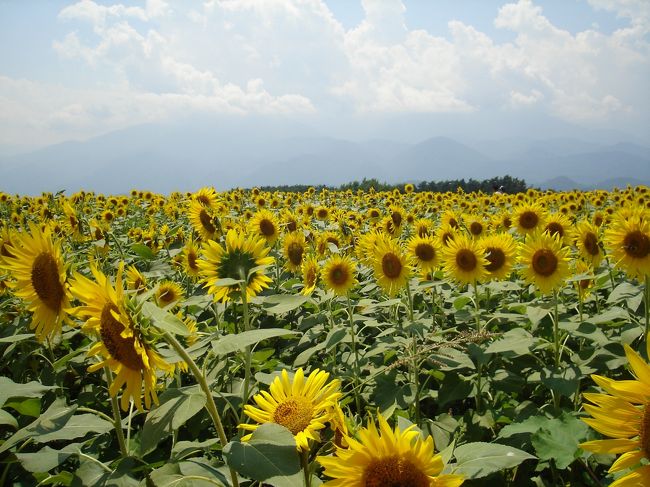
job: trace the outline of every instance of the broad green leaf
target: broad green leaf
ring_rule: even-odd
[[[189,335],[189,331],[186,325],[175,315],[165,310],[150,302],[146,302],[142,304],[141,312],[144,316],[152,320],[155,326],[161,330],[169,332],[173,334],[184,336]]]
[[[59,450],[46,446],[35,453],[16,453],[16,456],[24,469],[30,472],[47,472],[61,464],[70,456],[76,454],[79,450],[81,443],[74,443],[65,446]]]
[[[0,424],[9,425],[13,426],[14,428],[18,428],[18,423],[16,419],[8,412],[2,409],[0,409]]]
[[[0,377],[0,408],[4,405],[7,399],[14,397],[33,397],[38,398],[42,397],[43,393],[52,389],[56,389],[56,386],[46,386],[34,381],[24,384],[16,383],[6,377]]]
[[[222,278],[220,279],[219,279],[214,282],[214,286],[221,287],[227,287],[238,286],[243,283],[244,283],[244,280],[240,279],[239,280],[231,278]]]
[[[345,327],[337,327],[339,328],[334,328],[329,332],[325,341],[326,345],[326,350],[330,350],[340,342],[344,340],[348,335],[348,329]]]
[[[30,339],[34,339],[35,337],[33,333],[28,333],[30,334],[19,334],[7,337],[4,337],[0,338],[0,343],[15,343],[23,340]]]
[[[293,487],[302,485],[302,474],[295,440],[291,432],[282,426],[274,423],[265,423],[254,431],[251,439],[247,442],[230,442],[224,449],[223,453],[227,463],[243,476],[265,483],[274,487]]]
[[[623,324],[627,323],[630,319],[629,314],[626,310],[620,307],[615,306],[606,309],[602,312],[587,319],[586,322],[596,325],[609,324],[613,324],[617,322],[616,324]]]
[[[515,328],[503,334],[501,338],[490,344],[485,351],[485,353],[498,353],[511,352],[517,355],[523,355],[531,352],[532,349],[539,343],[539,339],[534,337],[528,332],[521,328]]]
[[[135,243],[130,247],[137,255],[143,259],[148,260],[153,260],[155,257],[155,255],[150,247],[140,243]]]
[[[197,441],[179,441],[175,443],[172,449],[172,458],[179,459],[179,460],[195,452],[207,449],[219,443],[219,438],[212,438],[201,442]]]
[[[535,432],[548,422],[548,418],[544,416],[532,416],[521,422],[509,424],[500,430],[498,437],[508,438],[516,434],[531,434]]]
[[[456,448],[454,454],[457,461],[452,473],[464,475],[467,479],[476,479],[485,477],[490,474],[501,470],[515,467],[527,459],[535,459],[535,457],[521,450],[509,446],[493,443],[476,442],[462,445]]]
[[[278,328],[271,328],[269,329],[249,330],[237,334],[227,335],[212,341],[213,351],[219,355],[224,355],[245,349],[246,347],[270,338],[297,334],[301,334],[299,332]]]
[[[289,294],[276,294],[264,298],[263,304],[266,312],[268,313],[277,315],[286,313],[299,307],[309,300],[308,296],[297,294],[293,295]]]
[[[607,302],[609,304],[615,304],[619,303],[624,300],[634,297],[642,293],[642,291],[640,287],[628,281],[624,281],[615,287],[608,297]]]
[[[69,440],[82,437],[91,432],[102,434],[107,432],[113,429],[113,424],[93,414],[81,414],[72,416],[64,427],[50,433],[44,434],[34,437],[34,441],[41,443],[57,440]]]
[[[440,407],[444,407],[450,403],[460,400],[466,399],[471,393],[473,386],[471,382],[466,380],[461,376],[452,371],[446,374],[438,392],[438,403]]]
[[[76,410],[76,406],[66,407],[64,399],[57,399],[41,416],[27,426],[21,429],[0,446],[0,453],[9,449],[19,443],[29,438],[36,438],[53,433],[63,428],[67,423]]]
[[[181,427],[188,420],[196,414],[205,406],[206,398],[198,385],[179,389],[168,389],[160,398],[162,404],[149,412],[143,427],[140,448],[142,454],[146,454],[155,448],[158,444],[175,430]]]
[[[40,408],[41,402],[39,398],[31,398],[23,400],[14,399],[7,401],[4,406],[6,408],[11,408],[13,409],[22,415],[26,416],[37,417],[40,415]]]
[[[582,451],[579,447],[578,444],[585,439],[589,428],[584,422],[571,415],[565,413],[559,418],[551,419],[531,437],[531,441],[540,460],[547,460],[554,459],[556,466],[560,469],[566,469],[576,458],[580,456]]]
[[[201,471],[199,476],[196,473],[188,474],[188,471],[194,472],[197,470],[185,464],[190,462],[183,462],[179,463],[168,463],[150,473],[149,476],[151,483],[157,487],[212,487],[219,486],[224,487],[230,484],[223,482],[216,478],[213,471],[206,476],[206,473]],[[192,474],[192,478],[187,476]],[[182,470],[182,466],[186,468]]]

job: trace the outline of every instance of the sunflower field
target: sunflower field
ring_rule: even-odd
[[[313,190],[298,194],[237,189],[221,193],[207,187],[195,192],[164,195],[134,189],[129,195],[45,194],[39,197],[0,194],[0,485],[361,487],[486,486],[650,486],[650,286],[650,190],[646,187],[567,193],[532,190],[517,194],[415,192],[410,184],[398,192]]]

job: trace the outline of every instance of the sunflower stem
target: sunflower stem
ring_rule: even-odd
[[[113,423],[122,457],[124,458],[128,456],[126,445],[121,423],[121,416],[117,398],[109,393],[113,415]],[[106,378],[108,388],[113,381],[112,374],[109,367],[106,365],[103,367]]]
[[[406,287],[410,325],[410,330],[412,342],[412,354],[413,358],[411,362],[412,374],[412,380],[415,390],[414,412],[417,426],[420,427],[421,422],[420,413],[420,397],[419,378],[417,360],[417,336],[414,327],[414,319],[413,300],[410,288],[410,284],[407,279]]]
[[[362,413],[361,406],[359,384],[360,373],[359,358],[356,342],[356,334],[354,326],[353,309],[349,294],[348,293],[347,300],[349,321],[352,344],[352,349],[354,354],[355,360],[354,389],[355,403],[358,415]]]
[[[482,364],[478,362],[477,371],[477,383],[476,404],[477,412],[481,412],[483,408],[482,387]],[[475,310],[476,330],[479,335],[481,333],[480,308],[478,285],[477,281],[475,279],[474,284],[474,298]]]
[[[212,420],[218,435],[223,449],[228,441],[213,397],[206,379],[194,361],[175,337],[168,332],[164,332],[164,338],[181,357],[187,364],[190,370],[194,376],[206,397],[206,408]],[[231,467],[229,467],[233,487],[239,487],[236,471]]]
[[[304,483],[305,487],[311,487],[311,476],[309,458],[309,450],[304,450],[300,452],[301,463],[302,467],[304,476]]]
[[[107,233],[111,236],[117,247],[122,260],[125,260],[125,256],[123,252],[123,250],[119,241],[112,231]]]
[[[555,369],[559,374],[560,360],[560,348],[559,325],[558,302],[558,295],[557,290],[553,290],[553,303],[554,307],[553,316],[553,327],[554,349],[554,359]],[[555,408],[558,412],[560,405],[560,395],[554,393],[554,390],[552,394]]]
[[[132,399],[130,402],[129,414],[127,424],[127,433],[126,442],[127,454],[129,447],[130,443],[131,429],[131,425],[133,414],[134,402]],[[175,432],[177,431],[176,429]]]
[[[242,407],[240,419],[240,423],[243,423],[245,419],[245,415],[243,407],[248,401],[251,370],[252,353],[250,345],[244,348],[244,381],[242,395]],[[241,293],[243,312],[244,331],[248,331],[250,327],[250,321],[247,297],[246,285],[244,282],[241,286]]]

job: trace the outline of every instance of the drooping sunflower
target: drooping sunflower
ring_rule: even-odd
[[[443,247],[443,265],[445,273],[448,277],[462,284],[473,284],[484,279],[488,272],[486,268],[489,264],[482,246],[475,241],[470,239],[464,234],[458,234],[454,240],[450,240],[447,247]]]
[[[305,295],[310,295],[314,290],[318,281],[320,269],[319,266],[318,261],[315,256],[310,256],[302,260],[301,270],[304,288],[301,293]]]
[[[517,208],[514,214],[513,220],[519,233],[525,235],[536,232],[543,226],[545,215],[543,208],[537,203],[525,204]]]
[[[429,436],[423,440],[412,425],[401,432],[399,427],[391,428],[381,414],[378,414],[379,430],[373,420],[369,419],[367,428],[361,429],[358,434],[359,440],[346,436],[347,448],[336,447],[335,456],[318,456],[317,460],[324,468],[324,475],[333,479],[325,482],[323,487],[411,486],[409,487],[457,487],[463,483],[464,477],[457,475],[441,474],[445,466],[441,454],[435,454],[433,438]]]
[[[165,280],[159,283],[154,295],[157,304],[161,307],[165,307],[176,303],[184,298],[184,292],[181,286],[176,282],[169,280]]]
[[[355,275],[355,265],[350,256],[342,256],[339,254],[333,254],[326,262],[321,271],[321,276],[326,288],[333,291],[336,295],[345,296],[348,292],[357,282]]]
[[[303,262],[303,258],[306,250],[306,243],[304,235],[302,232],[293,232],[288,234],[284,237],[283,246],[283,252],[285,259],[285,267],[291,272],[296,272],[300,270]]]
[[[611,224],[605,235],[605,242],[614,260],[615,265],[623,269],[631,277],[641,279],[650,275],[650,220],[640,212],[636,212],[626,218],[619,215]]]
[[[36,225],[30,224],[28,233],[12,233],[10,244],[3,246],[2,266],[9,272],[13,280],[9,285],[16,296],[26,301],[28,311],[33,313],[30,326],[39,342],[60,335],[62,324],[69,319],[66,310],[69,306],[70,295],[67,286],[67,266],[63,258],[60,243],[53,239],[48,229],[41,231]]]
[[[611,483],[609,487],[640,486],[650,485],[650,466],[647,462],[650,458],[650,366],[633,350],[628,345],[624,345],[626,355],[635,377],[634,380],[622,380],[618,381],[597,375],[591,375],[592,378],[606,393],[584,393],[584,398],[592,404],[584,404],[584,408],[593,417],[582,420],[600,433],[612,439],[590,441],[580,444],[581,449],[602,454],[622,454],[612,465],[609,470],[610,474],[632,468],[631,472]]]
[[[438,267],[440,263],[440,258],[439,251],[436,240],[431,236],[420,236],[418,235],[413,237],[409,240],[407,245],[409,257],[412,263],[416,265],[423,271],[431,271]]]
[[[126,269],[126,278],[127,288],[135,291],[139,294],[143,293],[147,288],[147,279],[133,264]]]
[[[239,428],[249,431],[254,431],[262,424],[272,422],[283,426],[290,430],[294,436],[298,450],[309,451],[309,440],[319,441],[320,437],[318,432],[322,429],[331,421],[340,397],[340,381],[335,379],[328,382],[329,373],[316,369],[305,377],[303,369],[299,368],[291,380],[285,369],[273,381],[268,391],[262,391],[253,397],[258,407],[248,404],[244,406],[244,413],[259,424],[240,424]],[[242,438],[244,442],[251,437],[250,433]]]
[[[519,262],[523,264],[522,275],[525,281],[536,286],[544,294],[548,294],[560,287],[565,279],[570,275],[569,263],[570,249],[563,246],[558,236],[553,237],[547,232],[537,233],[531,235],[525,243],[521,243],[519,249]]]
[[[206,241],[217,238],[220,230],[219,228],[218,219],[210,212],[212,211],[198,201],[192,201],[189,206],[188,213],[188,218],[194,229],[200,236],[202,240]]]
[[[87,320],[81,329],[99,340],[89,349],[88,356],[99,356],[101,362],[91,365],[87,370],[92,373],[107,365],[115,375],[108,392],[113,398],[125,386],[121,399],[121,408],[126,411],[131,399],[136,407],[143,411],[142,398],[147,409],[151,407],[151,402],[158,403],[156,388],[158,370],[168,373],[173,372],[173,366],[164,361],[155,348],[153,342],[141,335],[142,328],[138,326],[137,316],[130,305],[124,292],[122,279],[123,263],[119,264],[114,287],[104,274],[91,262],[90,269],[96,281],[90,279],[76,272],[69,290],[83,304],[72,311],[75,316]]]
[[[240,293],[240,284],[221,284],[219,280],[226,279],[244,280],[246,284],[246,295],[248,299],[258,294],[262,289],[267,288],[271,280],[264,272],[264,266],[269,266],[274,262],[274,258],[267,255],[270,250],[264,239],[245,236],[234,230],[228,230],[225,241],[225,247],[214,241],[208,241],[203,244],[203,258],[197,261],[204,286],[208,288],[208,292],[214,295],[214,300],[226,302]]]
[[[270,210],[261,209],[255,213],[250,222],[250,229],[253,234],[266,240],[269,245],[272,245],[277,239],[279,235],[279,225],[275,216]]]
[[[595,225],[588,221],[581,221],[576,226],[576,246],[581,257],[586,261],[595,269],[598,267],[604,256],[600,245],[599,230]]]
[[[411,269],[404,251],[396,241],[392,239],[383,239],[378,243],[373,256],[372,265],[375,278],[380,287],[385,290],[389,296],[393,296],[406,285]]]
[[[483,237],[480,241],[480,245],[483,247],[488,264],[486,267],[488,274],[487,279],[492,280],[500,280],[507,279],[516,260],[517,250],[515,241],[511,235],[507,233],[500,233]]]

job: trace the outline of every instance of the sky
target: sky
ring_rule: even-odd
[[[288,117],[328,130],[372,137],[372,133],[353,129],[368,122],[395,121],[415,123],[429,114],[443,120],[481,120],[471,126],[475,132],[503,122],[502,135],[524,118],[529,123],[615,131],[650,145],[650,1],[646,0],[323,0],[237,0],[49,1],[0,0],[0,147],[29,149],[70,140],[82,140],[135,125],[214,116],[244,117],[266,115]]]

